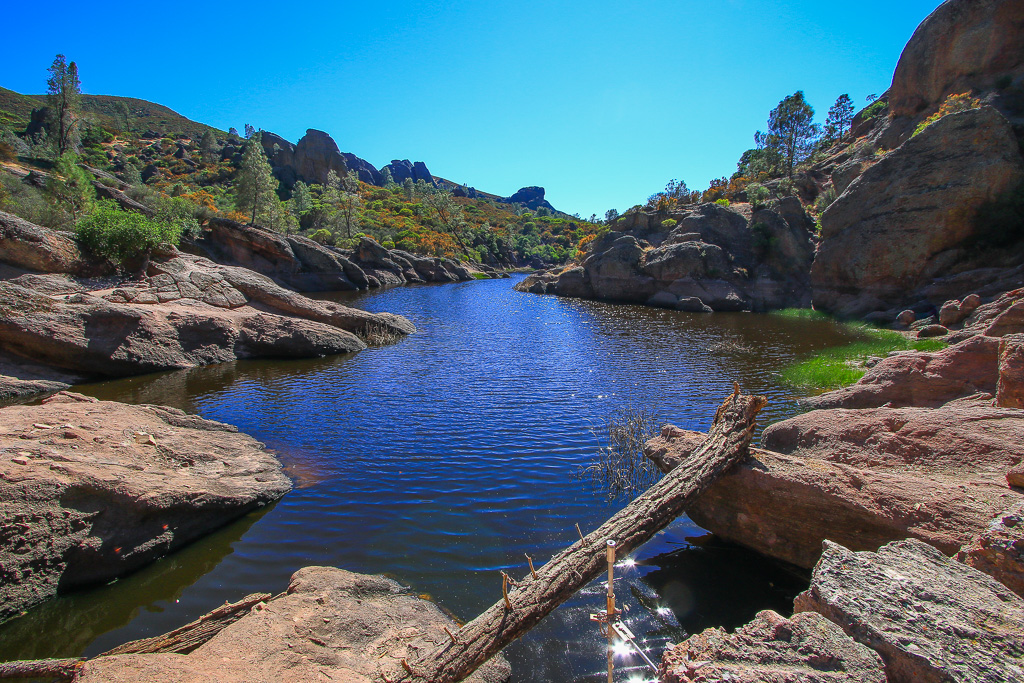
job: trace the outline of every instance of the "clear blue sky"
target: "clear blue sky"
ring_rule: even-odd
[[[9,3],[5,10],[5,57],[0,63],[0,85],[23,93],[43,92],[47,68],[58,51],[78,62],[85,93],[133,96],[167,105],[185,116],[224,129],[249,123],[296,141],[308,127],[328,131],[341,146],[379,167],[396,157],[425,161],[433,174],[505,196],[526,185],[543,185],[556,208],[585,215],[640,203],[674,177],[702,190],[712,178],[733,173],[736,161],[779,100],[801,88],[821,118],[838,95],[849,92],[859,109],[866,95],[885,91],[906,40],[940,0],[870,0],[836,3],[813,0],[717,0],[434,2],[346,0],[322,3],[123,3]]]

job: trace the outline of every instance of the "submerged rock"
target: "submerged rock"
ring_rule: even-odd
[[[659,672],[660,683],[709,683],[728,680],[733,683],[829,683],[886,683],[882,662],[874,652],[850,638],[837,626],[820,615],[812,612],[799,614],[787,619],[772,611],[762,611],[748,624],[730,634],[719,628],[708,629],[675,646],[664,654]]]
[[[0,622],[56,594],[84,586],[106,582],[135,570],[259,506],[280,498],[292,487],[279,462],[258,442],[230,426],[162,406],[133,406],[61,392],[37,406],[10,406],[0,409]]]
[[[823,555],[814,570],[810,588],[795,599],[797,612],[816,611],[840,626],[851,637],[880,653],[889,683],[936,683],[948,681],[1014,682],[1024,679],[1024,601],[998,582],[972,568],[948,558],[929,545],[913,539],[890,543],[875,552],[853,552],[837,544],[826,542]]]
[[[401,660],[414,661],[418,654],[450,640],[444,629],[458,631],[457,625],[434,604],[408,594],[394,580],[325,567],[305,567],[294,574],[286,592],[257,607],[191,653],[120,655],[93,658],[85,663],[77,680],[81,683],[206,683],[213,680],[223,683],[321,682],[368,683],[384,680],[398,680],[404,675]],[[511,677],[508,662],[498,654],[465,680],[472,683],[502,683]]]

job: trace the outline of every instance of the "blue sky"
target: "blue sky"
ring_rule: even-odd
[[[484,2],[343,2],[322,3],[104,3],[102,7],[75,2],[13,3],[5,9],[5,59],[0,62],[0,86],[27,93],[43,92],[47,67],[59,51],[78,62],[85,93],[132,96],[165,104],[183,115],[224,129],[249,123],[296,141],[308,127],[328,131],[342,147],[380,166],[397,157],[425,161],[433,174],[505,196],[526,185],[543,185],[556,208],[586,215],[640,203],[674,177],[702,190],[712,178],[733,173],[736,161],[779,100],[801,88],[821,118],[838,95],[848,92],[860,107],[866,95],[885,91],[905,42],[939,0],[865,0],[855,3],[826,3],[819,0],[627,0]]]

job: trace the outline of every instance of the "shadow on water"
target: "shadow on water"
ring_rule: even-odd
[[[840,325],[766,315],[698,314],[517,293],[512,279],[325,296],[368,310],[401,313],[417,324],[418,333],[392,346],[323,359],[249,361],[79,386],[75,390],[104,399],[169,405],[238,427],[276,451],[298,485],[271,510],[227,528],[115,584],[62,597],[0,628],[0,658],[100,653],[124,641],[166,632],[229,600],[254,592],[280,592],[295,569],[324,564],[360,572],[390,574],[466,621],[500,598],[501,571],[526,576],[525,553],[541,564],[578,538],[575,524],[590,532],[622,507],[573,476],[596,459],[597,444],[591,430],[624,403],[650,406],[667,421],[688,429],[707,429],[720,402],[738,380],[745,390],[769,395],[760,425],[798,413],[791,391],[778,382],[777,371],[803,353],[842,343],[851,337]],[[784,612],[795,588],[771,566],[735,548],[687,541],[705,532],[683,517],[640,549],[619,590],[632,609],[630,628],[659,651],[675,637],[661,610],[668,609],[687,631],[714,624],[735,626],[767,606]],[[583,680],[603,669],[604,646],[588,616],[603,604],[600,586],[594,583],[507,649],[517,683]]]
[[[140,635],[125,638],[118,632],[138,617],[141,611],[159,613],[173,607],[185,589],[212,570],[233,552],[232,548],[270,508],[266,508],[249,514],[196,542],[129,576],[100,587],[73,592],[42,604],[25,615],[0,626],[0,661],[52,657],[76,657],[86,652],[99,653]]]

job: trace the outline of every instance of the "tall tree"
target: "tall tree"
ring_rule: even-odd
[[[813,123],[814,109],[806,102],[802,90],[795,93],[785,98],[770,114],[767,134],[759,133],[755,137],[759,144],[775,150],[781,155],[783,168],[787,176],[791,178],[795,165],[806,158],[812,151],[821,128]]]
[[[80,106],[81,92],[77,66],[75,62],[68,63],[64,54],[58,54],[48,70],[50,76],[47,80],[47,98],[51,120],[51,139],[58,157],[63,156],[66,152],[77,152],[77,116]]]
[[[272,169],[268,161],[261,142],[261,132],[255,132],[246,144],[235,185],[237,209],[251,214],[250,224],[255,224],[258,217],[270,211],[279,200],[275,192],[278,184],[272,173]]]
[[[468,258],[470,257],[467,245],[462,238],[461,231],[465,225],[465,216],[461,205],[456,202],[452,193],[446,190],[439,189],[436,191],[427,193],[423,196],[422,200],[429,213],[437,222],[440,229],[452,235]]]
[[[414,183],[411,177],[406,177],[403,181],[402,185],[404,194],[407,201],[412,201],[415,197],[415,188]]]
[[[830,141],[838,141],[844,136],[852,123],[854,116],[854,106],[851,99],[848,94],[842,94],[837,99],[828,112],[824,129],[824,137]]]
[[[340,182],[340,190],[337,195],[337,203],[336,224],[345,229],[346,237],[351,238],[353,228],[357,228],[360,224],[362,215],[362,200],[358,192],[358,173],[349,171]]]
[[[390,190],[395,183],[393,177],[389,168],[386,165],[382,170],[381,174],[382,176],[382,186]]]
[[[201,157],[204,163],[211,163],[214,159],[214,152],[216,144],[215,138],[211,130],[208,129],[201,138],[200,143],[200,147]]]
[[[292,195],[292,211],[296,218],[300,220],[302,216],[313,208],[313,200],[308,186],[300,180],[295,183]]]

